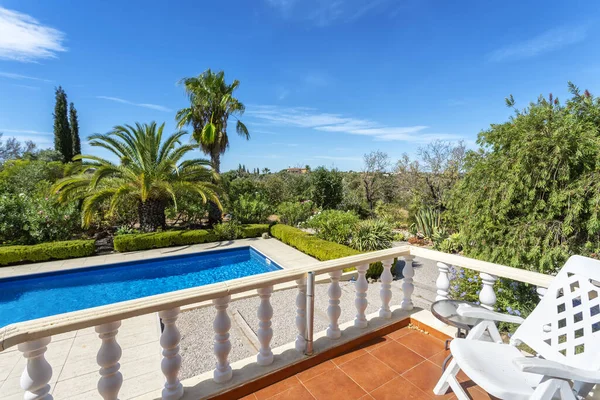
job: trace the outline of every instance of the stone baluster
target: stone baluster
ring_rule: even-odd
[[[403,298],[401,304],[401,308],[404,310],[412,310],[413,308],[412,295],[414,291],[414,287],[413,280],[414,275],[413,262],[414,256],[407,255],[403,257],[405,261],[405,265],[402,272],[404,278],[402,284]]]
[[[306,343],[305,337],[306,331],[306,289],[307,291],[306,282],[306,277],[296,280],[297,285],[298,289],[298,293],[296,299],[297,314],[296,315],[296,325],[298,332],[295,343],[296,350],[303,353],[305,351]]]
[[[261,288],[257,290],[260,298],[260,304],[257,312],[257,316],[259,320],[259,327],[257,335],[260,345],[259,353],[257,355],[257,363],[262,366],[266,366],[273,363],[274,357],[270,345],[273,335],[272,324],[271,320],[273,315],[273,309],[270,302],[270,298],[273,291],[273,286],[266,286],[268,287]]]
[[[232,370],[228,360],[228,356],[231,350],[230,336],[229,331],[231,327],[231,321],[227,313],[227,309],[231,298],[231,295],[212,300],[217,312],[215,319],[213,323],[213,328],[215,332],[214,343],[214,351],[217,361],[213,376],[215,382],[220,383],[229,381],[232,377]]]
[[[480,302],[483,307],[493,311],[496,301],[496,297],[495,292],[493,286],[497,278],[495,276],[482,272],[481,271],[480,276],[482,280],[482,287],[479,296]]]
[[[121,325],[121,321],[116,321],[103,324],[95,327],[95,330],[102,342],[101,346],[97,354],[97,362],[100,367],[99,372],[101,376],[98,382],[97,387],[99,393],[104,400],[117,400],[119,391],[122,385],[123,377],[119,370],[120,366],[119,361],[121,357],[122,353],[121,347],[116,340],[116,336]]]
[[[540,300],[542,300],[545,295],[546,295],[547,289],[548,288],[541,287],[537,287],[536,292],[537,293]]]
[[[368,283],[366,278],[366,274],[369,268],[369,264],[364,264],[356,267],[358,273],[358,277],[355,283],[355,289],[356,293],[355,306],[357,310],[356,317],[354,321],[354,326],[360,328],[366,328],[368,324],[365,313],[366,309],[368,305],[367,295]]]
[[[43,338],[19,344],[18,349],[27,361],[26,366],[20,378],[20,386],[25,392],[24,398],[27,400],[52,400],[53,398],[50,394],[50,387],[49,382],[52,376],[52,369],[50,365],[46,360],[44,355],[51,340],[50,336]]]
[[[449,293],[450,281],[448,277],[449,270],[449,266],[446,264],[438,261],[437,265],[439,272],[438,277],[436,281],[437,292],[436,301],[447,300]]]
[[[326,333],[327,337],[331,339],[336,339],[341,337],[341,330],[340,332],[338,321],[341,314],[341,309],[339,305],[342,292],[339,283],[342,274],[342,270],[329,273],[331,281],[328,291],[329,299],[329,306],[327,312],[330,323]]]
[[[180,308],[178,307],[172,309],[160,311],[159,315],[164,326],[164,329],[160,338],[160,344],[162,348],[162,352],[163,358],[161,364],[161,369],[166,379],[162,394],[162,400],[177,400],[183,396],[183,386],[179,380],[178,375],[182,363],[181,355],[179,354],[181,334],[176,325],[176,322],[180,313]]]
[[[382,260],[383,269],[382,273],[380,277],[381,283],[380,295],[381,303],[381,307],[379,311],[379,316],[383,318],[387,319],[391,318],[392,314],[390,308],[390,304],[392,296],[391,285],[393,278],[391,271],[391,268],[393,264],[393,259],[388,259],[386,260]]]

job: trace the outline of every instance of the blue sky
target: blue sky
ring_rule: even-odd
[[[226,71],[226,78],[242,81],[236,96],[248,106],[243,121],[248,125],[252,138],[247,142],[231,132],[231,148],[223,158],[222,170],[234,168],[239,164],[275,170],[304,164],[359,170],[363,153],[382,149],[395,161],[404,152],[415,155],[419,147],[434,139],[463,140],[472,145],[479,131],[506,119],[511,112],[504,105],[504,98],[511,93],[522,107],[542,93],[565,98],[568,80],[597,94],[600,90],[599,9],[597,1],[458,1],[327,0],[179,1],[130,0],[126,1],[0,0],[0,131],[6,136],[33,140],[41,147],[51,147],[54,87],[61,84],[79,111],[82,138],[97,132],[107,132],[115,124],[156,121],[166,122],[168,130],[175,130],[174,113],[187,104],[183,89],[175,83],[183,77],[196,75],[208,68]],[[84,153],[93,151],[84,143]]]

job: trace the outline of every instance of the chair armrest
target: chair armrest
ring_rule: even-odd
[[[466,304],[462,304],[457,307],[457,312],[460,316],[467,317],[475,318],[485,320],[510,323],[521,324],[524,320],[523,318],[516,316],[504,314],[478,307],[471,306]]]
[[[600,384],[600,371],[591,371],[568,366],[554,361],[533,357],[514,358],[513,363],[523,372],[533,373],[556,378],[578,381],[588,383]]]

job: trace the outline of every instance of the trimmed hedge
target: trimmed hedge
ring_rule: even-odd
[[[294,227],[282,224],[277,224],[272,226],[270,231],[272,236],[308,255],[316,258],[321,261],[325,261],[360,254],[361,252],[344,245],[324,240]],[[367,272],[367,277],[372,278],[378,278],[384,270],[381,262],[372,263]],[[353,267],[344,271],[354,270]]]
[[[114,247],[116,251],[121,252],[135,251],[175,246],[190,245],[218,241],[212,230],[182,230],[176,231],[157,232],[140,234],[128,234],[115,236],[114,241]],[[269,225],[264,224],[241,225],[242,233],[241,238],[247,238],[258,237],[269,230]]]
[[[35,262],[46,261],[56,259],[64,259],[82,257],[93,255],[95,251],[95,240],[74,240],[66,241],[45,243],[34,245],[23,245],[0,247],[0,265],[6,265],[23,262]]]

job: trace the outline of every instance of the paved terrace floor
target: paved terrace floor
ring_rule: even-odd
[[[444,343],[440,340],[417,330],[405,327],[384,336],[380,336],[341,355],[258,391],[243,398],[243,400],[335,400],[339,399],[350,400],[358,399],[393,400],[401,399],[406,400],[457,399],[451,390],[444,396],[435,396],[432,391],[442,372],[441,365],[448,353],[444,348]],[[461,372],[458,376],[460,382],[472,399],[494,399],[471,381]]]

